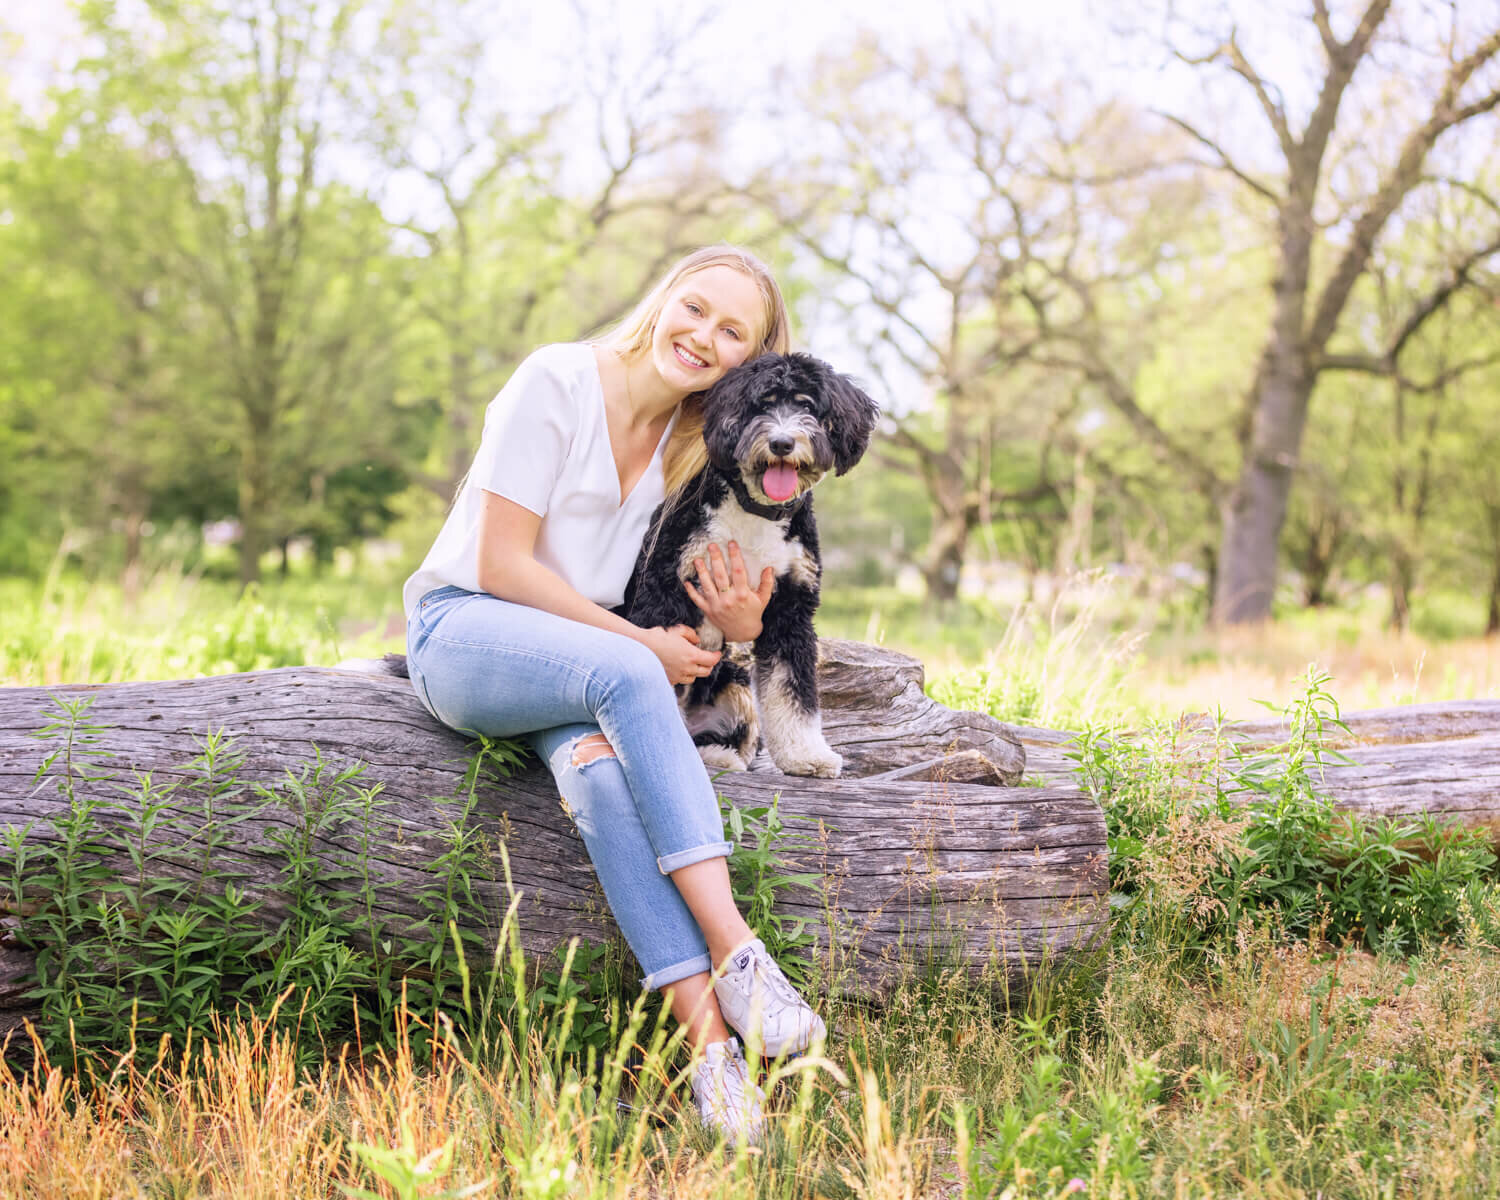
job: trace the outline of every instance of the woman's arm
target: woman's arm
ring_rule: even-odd
[[[696,644],[696,634],[685,627],[642,629],[581,595],[557,574],[537,561],[533,553],[542,518],[522,505],[491,492],[483,491],[477,569],[480,588],[501,599],[537,608],[559,616],[630,637],[648,646],[660,659],[671,683],[682,683],[706,675],[721,655],[701,649]]]

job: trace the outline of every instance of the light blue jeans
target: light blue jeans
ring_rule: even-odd
[[[645,973],[641,986],[655,989],[712,968],[706,941],[669,874],[692,863],[729,854],[716,794],[678,709],[675,693],[656,654],[632,639],[482,593],[445,586],[424,595],[407,623],[408,669],[418,697],[437,720],[458,731],[497,737],[525,737],[552,773],[586,847],[616,921]],[[576,766],[573,748],[580,739],[603,732],[614,752]]]

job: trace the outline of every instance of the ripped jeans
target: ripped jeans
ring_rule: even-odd
[[[656,654],[629,638],[491,596],[449,586],[426,593],[407,623],[408,667],[417,696],[438,720],[456,730],[498,737],[524,736],[551,770],[586,847],[614,917],[645,973],[641,986],[656,989],[712,967],[703,934],[668,874],[692,863],[729,854],[716,794],[679,712],[675,693]],[[613,753],[596,744],[601,731]]]

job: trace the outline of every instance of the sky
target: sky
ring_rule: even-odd
[[[538,0],[497,0],[488,8],[499,31],[485,75],[507,96],[507,111],[547,108],[563,89],[623,63],[650,61],[658,52],[663,27],[679,34],[683,71],[673,84],[739,114],[731,147],[745,161],[767,161],[787,130],[760,115],[777,87],[802,80],[819,52],[840,50],[866,29],[895,47],[950,39],[970,16],[985,16],[1025,45],[1024,52],[1081,90],[1120,95],[1141,107],[1185,114],[1211,128],[1248,167],[1275,169],[1276,149],[1247,89],[1221,73],[1217,81],[1171,58],[1151,29],[1152,16],[1170,6],[1177,15],[1182,45],[1206,51],[1212,43],[1193,33],[1192,25],[1229,7],[1239,20],[1238,32],[1255,62],[1269,63],[1290,89],[1284,100],[1294,113],[1307,111],[1313,95],[1296,91],[1296,81],[1313,75],[1286,69],[1288,60],[1318,57],[1306,20],[1307,0],[947,0],[719,0],[577,0],[572,5]],[[0,31],[10,31],[0,51],[11,92],[29,107],[39,105],[44,89],[79,53],[81,40],[65,0],[12,0],[0,6]],[[1398,30],[1460,14],[1468,21],[1500,21],[1500,0],[1402,0],[1390,24]],[[1347,29],[1358,0],[1332,0],[1340,29]],[[424,201],[415,190],[408,201],[398,193],[386,203],[419,210]],[[599,169],[597,153],[574,155],[579,170]],[[810,338],[813,350],[834,355],[848,348]],[[344,158],[355,175],[360,170],[356,152]],[[1377,97],[1354,97],[1352,104],[1379,103]],[[117,0],[123,12],[143,0]],[[588,179],[566,181],[583,188]]]
[[[821,47],[836,45],[858,28],[868,28],[912,40],[968,13],[991,13],[1010,23],[1071,43],[1087,40],[1095,0],[1051,0],[1045,5],[1015,0],[926,0],[922,3],[893,0],[735,0],[718,6],[703,38],[692,41],[694,56],[710,76],[728,88],[758,85],[770,64],[804,62]],[[13,92],[28,101],[35,98],[55,71],[72,60],[78,49],[77,29],[65,0],[16,0],[0,9],[0,29],[22,36],[24,46],[10,46],[6,55]],[[673,23],[680,15],[704,26],[701,10],[660,0],[582,0],[586,19],[649,37],[657,22]],[[567,4],[528,4],[525,19],[530,35],[520,47],[519,64],[536,63],[547,48],[565,49],[565,32],[573,21]]]

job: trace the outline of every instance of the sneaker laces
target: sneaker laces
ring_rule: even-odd
[[[791,984],[778,964],[772,959],[762,943],[759,939],[749,944],[753,955],[750,967],[753,991],[756,980],[782,1000],[795,1007],[806,1007],[806,1002]]]

